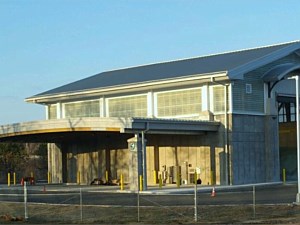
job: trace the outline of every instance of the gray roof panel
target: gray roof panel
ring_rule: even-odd
[[[140,66],[116,70],[104,72],[86,78],[39,94],[32,97],[32,98],[58,94],[63,93],[77,92],[85,90],[98,89],[123,85],[169,79],[199,74],[214,73],[216,72],[229,71],[266,56],[294,44],[299,45],[300,42],[292,42],[283,44],[251,49],[225,53],[200,57],[167,62],[160,63]]]

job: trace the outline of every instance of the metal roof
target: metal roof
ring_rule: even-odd
[[[123,86],[133,84],[158,81],[160,80],[173,79],[195,75],[214,73],[225,71],[228,73],[229,79],[242,79],[241,76],[246,72],[254,68],[270,62],[270,60],[275,60],[279,57],[282,57],[300,48],[300,41],[286,43],[257,48],[243,50],[205,56],[174,61],[145,65],[103,72],[69,84],[38,94],[27,99],[28,100],[44,96],[50,96],[65,93],[70,93],[79,92],[87,90],[98,89],[110,87]]]

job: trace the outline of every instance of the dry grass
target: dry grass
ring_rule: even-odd
[[[260,205],[256,207],[256,214],[254,218],[252,206],[198,206],[198,222],[194,222],[194,207],[140,207],[140,224],[243,224],[299,224],[300,220],[300,206],[286,205]],[[138,218],[138,211],[136,207],[112,207],[90,206],[84,206],[82,212],[82,222],[81,219],[81,211],[79,206],[69,205],[58,205],[28,204],[28,221],[24,222],[24,205],[20,203],[2,203],[0,205],[0,223],[13,223],[44,224],[108,224],[137,224]],[[19,220],[16,222],[15,218]]]

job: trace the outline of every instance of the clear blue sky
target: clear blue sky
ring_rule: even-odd
[[[18,122],[45,119],[44,107],[24,102],[25,98],[91,75],[108,70],[131,66],[190,57],[286,42],[300,39],[300,0],[145,0],[14,0],[0,0],[0,104],[0,125]]]

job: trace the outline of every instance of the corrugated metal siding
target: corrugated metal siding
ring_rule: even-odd
[[[300,63],[300,57],[295,54],[292,54],[279,60],[273,62],[262,67],[245,74],[245,79],[241,81],[235,81],[232,88],[233,108],[233,113],[238,111],[243,112],[251,112],[264,113],[264,84],[261,78],[261,76],[273,67],[280,64],[291,62]],[[246,84],[252,84],[252,94],[246,94]]]
[[[261,79],[256,78],[257,75],[253,74],[255,75],[251,77],[246,76],[244,80],[235,82],[232,88],[233,106],[233,111],[254,112],[263,113],[264,111],[264,85]],[[250,94],[246,93],[246,84],[251,84],[252,86],[252,93]]]

